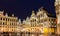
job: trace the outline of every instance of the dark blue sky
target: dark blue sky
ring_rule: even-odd
[[[4,10],[6,12],[10,15],[10,14],[14,13],[15,15],[16,16],[22,19],[25,19],[26,17],[31,15],[31,11],[33,10],[37,11],[42,5],[48,12],[49,13],[53,14],[55,18],[55,11],[54,4],[54,0],[0,0],[0,10]]]

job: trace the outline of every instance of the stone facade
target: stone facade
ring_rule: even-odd
[[[21,19],[18,19],[16,16],[15,18],[13,13],[12,16],[8,16],[7,12],[4,16],[3,12],[5,11],[0,11],[0,30],[1,34],[3,34],[7,36],[9,35],[10,36],[17,36],[18,34],[18,36],[22,35],[22,36],[26,35],[30,35],[30,36],[34,35],[35,36],[45,33],[51,33],[52,30],[49,28],[51,27],[50,20],[49,19],[51,18],[46,15],[48,14],[47,11],[42,7],[37,11],[36,15],[33,9],[32,13],[30,17],[28,17],[21,22]],[[49,30],[51,31],[48,31]],[[54,31],[54,30],[53,29],[53,31]]]
[[[57,20],[56,18],[57,24],[57,34],[60,34],[60,0],[55,0],[55,4],[56,14]]]
[[[58,0],[56,0],[55,3],[56,14],[57,18],[48,17],[48,15],[52,15],[48,13],[44,8],[45,7],[41,7],[37,12],[36,10],[37,13],[34,12],[36,11],[32,10],[32,13],[30,17],[26,16],[28,17],[22,21],[20,21],[22,20],[17,18],[19,17],[15,17],[13,13],[12,16],[8,16],[7,12],[4,16],[3,12],[4,14],[4,11],[0,11],[0,36],[40,36],[42,34],[52,34],[52,33],[56,34],[60,34],[60,30],[59,32],[60,28],[60,1]]]

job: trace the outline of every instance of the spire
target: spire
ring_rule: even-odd
[[[3,15],[4,11],[0,11],[0,15]]]
[[[19,19],[19,22],[21,22],[21,19]]]
[[[29,20],[29,17],[27,16],[26,20]]]
[[[27,15],[26,21],[29,21],[30,20],[28,16]]]
[[[23,22],[25,22],[25,19],[23,19]]]
[[[40,10],[44,10],[44,9],[43,5],[40,9]]]
[[[5,15],[6,16],[8,16],[7,12]]]
[[[39,7],[38,11],[40,12],[41,11]]]
[[[33,9],[31,16],[35,16],[35,13]]]
[[[45,9],[44,9],[43,5],[41,8],[39,8],[37,15],[38,16],[42,13],[43,13]]]

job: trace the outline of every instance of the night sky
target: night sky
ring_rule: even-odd
[[[0,0],[0,9],[1,11],[4,10],[6,14],[7,13],[10,15],[14,13],[15,15],[16,16],[21,19],[25,19],[26,17],[31,15],[31,11],[33,10],[37,11],[39,8],[43,6],[48,12],[48,13],[53,14],[53,17],[55,17],[55,12],[54,1],[56,0]],[[36,13],[36,12],[35,11],[35,13]]]

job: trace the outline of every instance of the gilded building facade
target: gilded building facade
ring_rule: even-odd
[[[57,34],[60,34],[60,0],[55,0],[55,6],[56,12],[57,20],[56,18],[57,24]]]
[[[4,11],[0,11],[0,30],[1,34],[0,32],[1,35],[0,36],[29,36],[27,35],[33,36],[37,36],[38,34],[38,36],[42,33],[48,33],[49,31],[48,30],[50,29],[48,29],[50,25],[49,22],[49,17],[48,17],[46,12],[48,12],[44,10],[42,6],[37,12],[36,15],[34,11],[32,11],[32,13],[30,17],[27,17],[25,20],[24,19],[22,23],[20,18],[19,20],[18,18],[14,16],[14,14],[11,15],[13,16],[8,16],[7,12],[4,16]]]
[[[48,17],[47,14],[48,14],[46,10],[45,11],[44,7],[42,7],[37,11],[36,15],[33,9],[31,16],[26,18],[25,20],[24,18],[22,25],[23,23],[23,26],[22,33],[23,31],[22,35],[25,36],[30,36],[28,35],[33,36],[40,36],[42,34],[51,34],[56,32],[56,25],[55,26],[54,23],[57,24],[55,23],[55,19],[57,18]]]
[[[17,22],[18,24],[18,18],[13,16],[15,15],[13,13],[11,17],[9,16],[8,16],[7,12],[4,16],[4,11],[0,11],[0,31],[1,33],[0,34],[3,34],[1,35],[0,36],[5,35],[6,36],[11,35],[15,35],[17,31],[18,32],[19,32],[17,28],[18,26]],[[12,34],[13,33],[15,34]]]
[[[4,11],[0,11],[0,30],[1,34],[0,32],[1,36],[40,36],[40,34],[49,34],[54,33],[54,26],[53,28],[51,24],[55,22],[51,22],[54,20],[55,21],[54,19],[56,18],[48,17],[47,14],[48,14],[46,10],[45,11],[44,7],[41,7],[37,12],[36,14],[33,9],[32,13],[30,17],[28,17],[21,22],[21,19],[18,19],[18,18],[14,16],[14,14],[11,15],[13,16],[8,16],[7,12],[4,16],[3,12],[4,14]]]
[[[15,17],[13,13],[12,16],[8,16],[7,12],[4,16],[4,11],[0,11],[0,36],[40,36],[42,34],[48,34],[48,35],[53,33],[56,34],[60,34],[60,30],[59,32],[60,28],[60,24],[59,26],[60,22],[60,18],[59,20],[60,16],[60,6],[59,8],[60,4],[60,0],[56,0],[55,3],[56,14],[57,18],[49,17],[48,16],[48,15],[52,15],[48,13],[44,8],[45,7],[41,7],[37,12],[36,10],[37,13],[34,12],[36,11],[32,10],[32,13],[30,17],[26,16],[28,17],[22,21],[20,21],[22,20],[17,18],[19,17]],[[57,25],[56,26],[56,24],[57,24]]]

